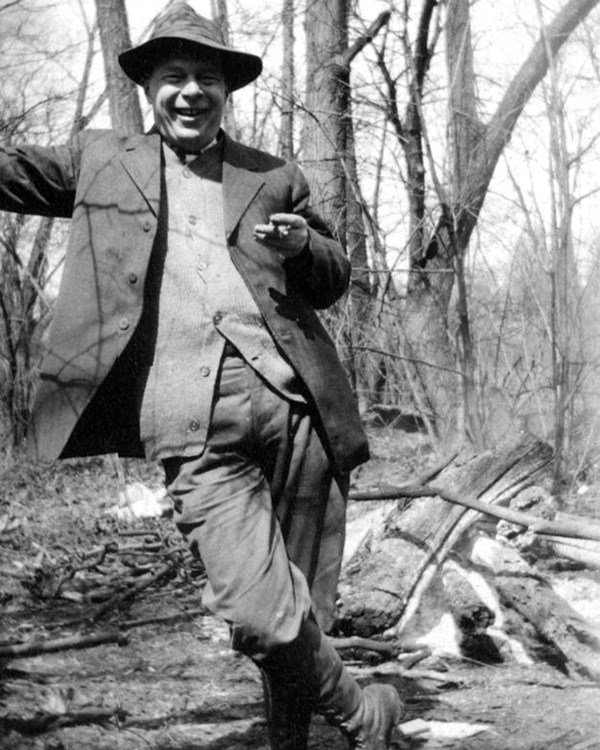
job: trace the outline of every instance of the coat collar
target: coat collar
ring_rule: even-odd
[[[255,152],[232,139],[223,132],[223,194],[226,238],[229,242],[245,212],[264,184],[263,176],[258,173],[259,165]],[[122,164],[144,200],[154,215],[158,217],[161,189],[161,174],[162,152],[160,135],[153,129],[149,133],[136,135],[127,138],[121,156]]]

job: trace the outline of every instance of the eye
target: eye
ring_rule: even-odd
[[[222,82],[222,78],[217,74],[205,74],[200,78],[202,85],[217,85]]]

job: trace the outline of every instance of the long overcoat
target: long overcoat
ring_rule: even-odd
[[[157,132],[123,138],[110,131],[85,130],[67,144],[52,148],[29,146],[0,148],[0,209],[14,212],[72,218],[65,264],[35,398],[28,440],[29,454],[46,463],[59,457],[117,452],[123,455],[140,455],[134,400],[127,387],[132,375],[126,353],[142,317],[147,273],[152,252],[166,223],[161,140]],[[310,227],[310,251],[298,260],[286,260],[253,240],[253,228],[276,212],[296,212],[306,217],[311,227],[319,225],[310,208],[307,182],[296,165],[235,142],[224,134],[223,195],[225,219],[224,235],[233,261],[251,292],[277,345],[298,372],[315,406],[324,439],[337,469],[346,472],[368,457],[368,449],[354,397],[332,341],[315,311],[328,307],[341,297],[349,283],[349,264],[339,245],[320,230]]]

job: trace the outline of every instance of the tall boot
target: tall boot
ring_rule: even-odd
[[[271,750],[307,750],[309,730],[312,711],[310,703],[302,699],[297,690],[293,690],[269,676],[266,672],[262,671],[264,699],[268,733]]]
[[[331,724],[339,727],[348,740],[353,750],[388,750],[391,735],[395,725],[400,721],[401,701],[393,686],[373,684],[362,690],[345,667],[338,653],[313,620],[309,619],[304,621],[298,636],[292,643],[280,647],[264,659],[260,666],[276,681],[297,692],[304,702],[326,718]]]
[[[341,725],[342,731],[348,740],[350,747],[354,750],[388,750],[391,741],[394,728],[401,720],[401,703],[396,690],[390,685],[372,684],[363,688],[361,705],[355,714]]]

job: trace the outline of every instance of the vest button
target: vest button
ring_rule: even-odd
[[[129,275],[128,279],[131,285],[136,284],[138,280],[138,275],[132,272]]]
[[[188,220],[190,225],[194,225],[197,223],[197,219],[195,216],[191,215]]]
[[[187,167],[186,166],[183,170],[183,173],[184,177],[189,178],[193,175],[192,174],[191,170]]]
[[[191,420],[189,424],[189,429],[194,432],[199,430],[200,426],[199,422],[195,420]]]
[[[129,320],[126,318],[121,318],[119,322],[119,328],[124,331],[128,329],[130,325]]]
[[[201,368],[200,366],[200,375],[203,377],[208,377],[210,374],[210,367],[206,366],[202,366]]]
[[[143,228],[144,232],[148,232],[151,230],[152,226],[151,222],[149,221],[145,221],[143,225]]]
[[[213,317],[213,322],[215,326],[220,324],[223,318],[223,317],[222,313],[218,312]]]

